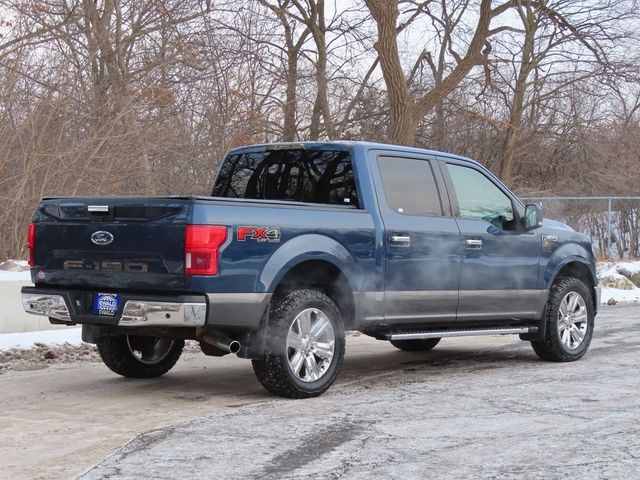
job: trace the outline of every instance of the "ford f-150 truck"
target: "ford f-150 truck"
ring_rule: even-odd
[[[204,354],[218,356],[230,353],[252,360],[256,376],[267,390],[286,397],[301,398],[320,395],[334,382],[343,362],[346,330],[357,330],[407,351],[429,351],[445,336],[517,334],[544,360],[565,362],[580,359],[590,346],[599,297],[591,240],[560,223],[544,219],[538,204],[525,205],[480,163],[451,154],[383,144],[341,141],[259,145],[230,150],[222,164],[210,196],[43,198],[27,231],[33,286],[21,289],[25,311],[49,317],[53,324],[82,325],[83,341],[95,343],[106,366],[122,376],[142,378],[159,376],[169,371],[179,358],[186,338],[198,341]]]

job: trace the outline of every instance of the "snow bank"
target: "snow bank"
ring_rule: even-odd
[[[73,345],[79,345],[82,343],[81,338],[81,327],[69,328],[28,332],[12,333],[0,334],[0,350],[8,350],[12,348],[29,348],[33,347],[35,343],[39,343],[47,345],[62,345],[66,343]]]
[[[597,275],[602,289],[601,304],[630,303],[640,303],[640,289],[637,284],[640,283],[640,261],[626,261],[624,262],[602,262],[597,264]]]
[[[0,281],[31,281],[28,262],[20,260],[9,259],[9,260],[0,261]]]

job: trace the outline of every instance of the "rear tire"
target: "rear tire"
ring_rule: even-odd
[[[540,358],[547,361],[564,362],[576,361],[582,357],[588,349],[592,338],[594,325],[594,308],[590,289],[582,280],[571,277],[562,277],[557,280],[551,288],[548,300],[545,308],[543,320],[545,322],[544,339],[531,342],[533,349]]]
[[[168,372],[177,362],[182,352],[185,340],[160,337],[117,335],[117,336],[104,336],[97,345],[100,356],[104,364],[111,370],[120,375],[131,378],[151,378],[158,377]]]
[[[428,339],[404,340],[390,340],[391,345],[399,349],[404,351],[415,352],[424,352],[432,350],[436,345],[440,342],[441,338],[432,338]]]
[[[309,398],[321,395],[334,383],[343,362],[345,347],[345,333],[339,310],[335,303],[321,291],[308,289],[301,289],[284,293],[273,301],[267,322],[265,332],[266,343],[264,357],[252,360],[254,372],[261,384],[271,393],[288,398]]]

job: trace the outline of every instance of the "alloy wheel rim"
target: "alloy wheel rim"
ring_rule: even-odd
[[[322,311],[316,308],[308,308],[299,313],[294,319],[289,328],[287,336],[286,351],[289,367],[296,378],[304,382],[313,382],[322,378],[328,370],[332,362],[335,350],[335,332],[329,317]]]
[[[588,328],[588,313],[586,303],[582,295],[576,292],[569,292],[564,297],[560,303],[558,314],[558,332],[563,346],[568,350],[577,350],[583,342],[586,336]]]
[[[169,338],[154,337],[134,336],[126,335],[128,349],[136,360],[144,364],[151,365],[157,364],[166,358],[175,343],[173,339]]]

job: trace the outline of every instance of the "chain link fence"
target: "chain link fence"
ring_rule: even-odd
[[[640,227],[640,197],[604,197],[526,197],[522,199],[526,203],[537,203],[541,205],[544,217],[560,221],[569,225],[575,230],[589,235],[593,242],[596,253],[600,258],[621,259],[639,257],[640,247],[639,231]]]

